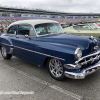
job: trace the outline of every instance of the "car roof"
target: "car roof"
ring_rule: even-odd
[[[14,22],[9,25],[8,28],[13,25],[22,24],[31,24],[33,26],[38,25],[36,24],[49,23],[59,23],[57,21],[49,20],[36,19],[34,20],[23,20]]]

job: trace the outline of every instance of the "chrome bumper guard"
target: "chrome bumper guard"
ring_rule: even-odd
[[[100,61],[91,66],[82,70],[80,73],[77,73],[65,71],[65,76],[70,78],[77,79],[84,79],[86,76],[91,74],[95,72],[100,69]]]

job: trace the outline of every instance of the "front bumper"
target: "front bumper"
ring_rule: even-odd
[[[88,68],[83,69],[81,72],[77,73],[65,71],[65,76],[70,78],[77,79],[84,79],[86,76],[91,74],[95,72],[100,69],[100,61],[99,61],[93,65],[88,67]]]

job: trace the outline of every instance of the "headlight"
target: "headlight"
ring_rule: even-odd
[[[82,50],[79,48],[78,47],[75,51],[75,56],[78,60],[82,55]]]

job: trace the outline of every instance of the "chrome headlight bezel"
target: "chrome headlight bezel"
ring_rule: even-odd
[[[81,58],[82,54],[82,49],[78,48],[75,50],[75,56],[77,59]]]

